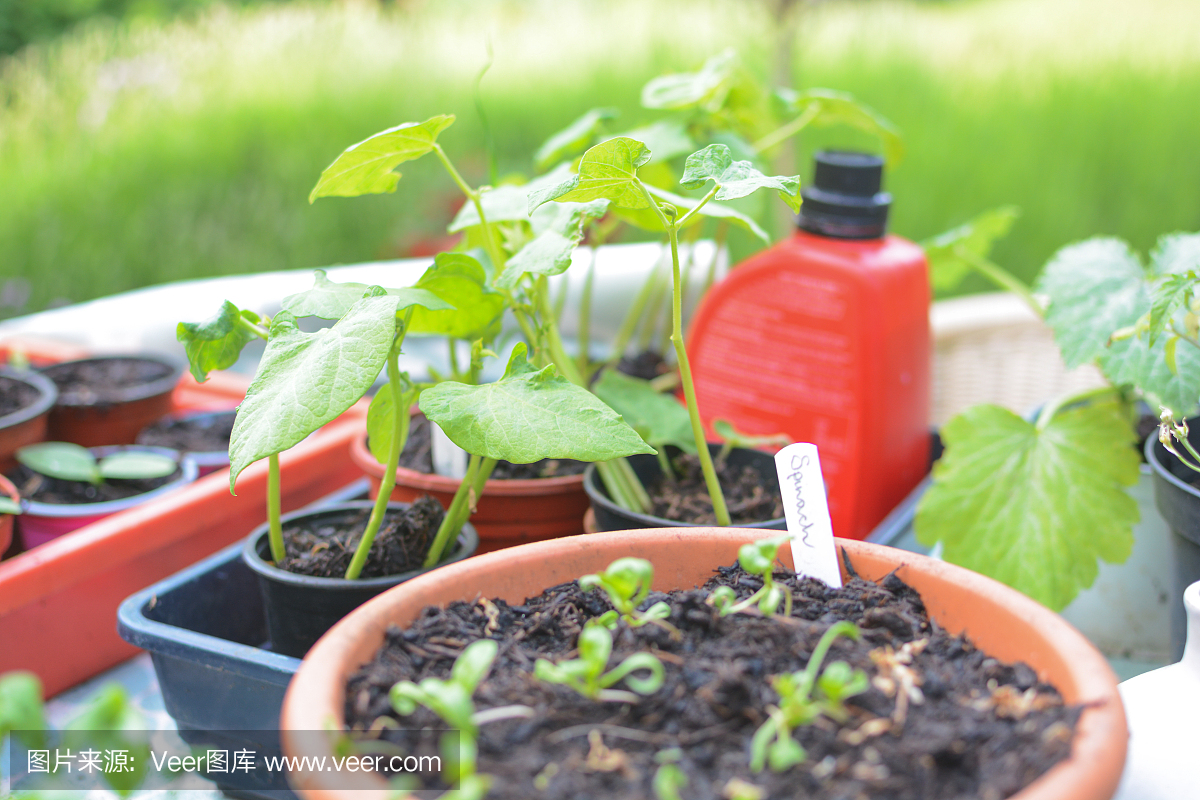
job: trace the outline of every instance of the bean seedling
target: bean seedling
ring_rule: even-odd
[[[478,750],[477,739],[480,725],[504,719],[533,716],[533,710],[525,706],[516,705],[476,711],[472,696],[489,672],[498,650],[495,640],[482,639],[465,648],[455,661],[449,679],[425,678],[418,684],[408,681],[397,682],[391,689],[389,697],[393,707],[400,715],[411,715],[419,705],[428,708],[458,732],[457,751],[455,737],[448,735],[442,738],[443,757],[448,761],[445,773],[452,775],[457,772],[459,780],[458,797],[462,800],[481,800],[486,794],[491,781],[490,776],[476,774],[476,766]]]
[[[648,560],[630,557],[614,560],[602,573],[585,575],[579,579],[579,586],[586,591],[599,586],[605,590],[614,608],[597,618],[596,622],[608,628],[615,628],[618,618],[623,619],[633,627],[639,627],[648,623],[665,620],[670,616],[670,608],[666,602],[657,602],[644,612],[637,609],[647,599],[653,579],[653,566]]]
[[[62,442],[43,442],[21,448],[16,452],[16,458],[21,464],[37,473],[60,480],[86,482],[98,486],[107,480],[120,479],[151,479],[165,477],[176,471],[178,464],[173,458],[157,453],[134,450],[124,450],[98,459],[89,449],[72,443]]]
[[[850,622],[840,621],[831,626],[822,636],[804,670],[772,677],[771,684],[780,697],[779,705],[768,707],[769,719],[756,731],[751,744],[751,770],[758,774],[767,764],[774,772],[782,772],[805,760],[807,755],[803,747],[791,737],[791,731],[796,727],[810,724],[823,714],[839,722],[845,721],[847,714],[844,704],[845,700],[868,689],[868,678],[862,670],[852,669],[843,661],[832,662],[822,674],[820,667],[835,639],[842,635],[858,640],[859,629]]]
[[[609,630],[601,624],[587,624],[577,637],[579,658],[555,663],[542,659],[536,660],[534,674],[540,680],[570,687],[585,697],[595,700],[637,703],[638,698],[636,694],[607,688],[623,680],[637,694],[648,695],[658,690],[664,682],[664,669],[659,659],[649,653],[637,653],[628,657],[612,670],[605,672],[613,647],[612,636]],[[649,676],[639,678],[631,673],[639,670],[649,670]]]

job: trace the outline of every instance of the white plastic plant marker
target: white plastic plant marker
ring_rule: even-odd
[[[783,448],[774,456],[784,505],[785,518],[789,534],[796,573],[816,578],[837,589],[842,586],[840,569],[838,564],[829,509],[816,445],[809,443],[794,443]]]
[[[431,440],[431,451],[434,470],[435,474],[456,479],[465,478],[469,457],[466,451],[454,444],[438,425],[430,420]]]

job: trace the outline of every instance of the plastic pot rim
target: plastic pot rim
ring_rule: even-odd
[[[595,464],[589,464],[583,475],[584,479],[584,489],[592,503],[599,506],[612,514],[623,516],[643,524],[645,528],[660,527],[713,527],[708,523],[699,523],[674,520],[626,510],[611,500],[602,487]],[[739,524],[730,527],[770,529],[787,524],[784,516],[759,522]],[[730,453],[738,451],[756,453],[773,460],[772,455],[753,448],[733,447]],[[639,454],[628,458],[643,456],[652,460],[657,457],[644,454]],[[709,443],[709,449],[719,449],[722,445]]]
[[[527,496],[534,497],[557,493],[565,489],[579,487],[584,481],[585,472],[575,475],[527,479],[508,479],[490,478],[485,484],[483,495],[508,496]],[[398,465],[396,472],[398,481],[402,481],[405,486],[432,492],[455,493],[462,480],[432,473],[425,473]],[[378,478],[382,476],[384,468],[371,453],[367,445],[367,436],[365,432],[360,436],[355,437],[351,443],[351,459],[368,475]]]
[[[54,405],[59,408],[81,409],[98,408],[142,400],[171,392],[180,381],[185,369],[184,363],[177,358],[156,353],[140,352],[138,353],[115,353],[65,361],[43,367],[38,370],[53,382],[49,374],[61,368],[82,363],[112,360],[116,359],[149,361],[161,364],[170,368],[170,372],[161,378],[144,383],[122,388],[116,397],[102,401],[78,403],[58,399]]]
[[[182,451],[185,455],[195,461],[198,467],[219,467],[229,466],[230,462],[228,449],[224,450],[194,451],[191,450]],[[229,408],[223,409],[189,410],[173,412],[159,419],[167,419],[173,422],[189,421],[198,418],[236,413],[236,405]]]
[[[268,534],[269,522],[264,522],[254,529],[242,544],[242,558],[245,564],[262,578],[299,587],[322,588],[335,591],[377,588],[385,589],[440,567],[463,560],[477,551],[479,540],[476,530],[469,522],[465,523],[456,538],[456,545],[448,556],[432,567],[416,569],[401,573],[373,578],[348,579],[304,575],[281,569],[263,559],[258,552],[258,542]],[[314,517],[351,510],[366,509],[374,506],[374,501],[363,500],[341,503],[314,510],[300,510],[280,516],[281,525],[303,517]],[[387,506],[389,510],[407,508],[411,503],[392,501]]]
[[[54,518],[87,517],[106,515],[128,509],[171,492],[195,481],[198,475],[198,465],[191,457],[173,449],[141,445],[115,445],[110,446],[87,448],[99,458],[112,453],[131,449],[163,455],[174,459],[179,465],[182,474],[177,479],[150,491],[120,499],[95,503],[75,504],[55,504],[29,500],[22,500],[23,513],[27,515]]]
[[[14,427],[49,412],[57,401],[58,391],[54,382],[44,375],[34,370],[17,370],[6,367],[0,367],[0,377],[5,377],[20,381],[37,388],[41,395],[34,403],[4,416],[0,416],[0,429]]]

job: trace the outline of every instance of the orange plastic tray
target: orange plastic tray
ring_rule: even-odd
[[[266,518],[265,496],[267,465],[264,460],[246,469],[238,479],[237,496],[230,495],[227,470],[219,470],[167,497],[115,514],[37,548],[0,563],[0,673],[16,669],[32,670],[40,677],[49,697],[140,652],[117,637],[116,610],[123,598],[244,537]],[[350,441],[363,432],[367,403],[361,402],[280,457],[283,511],[297,509],[363,476],[349,458]],[[172,397],[176,410],[233,407],[243,398],[249,380],[244,377],[217,374],[201,385],[186,374]],[[36,364],[88,355],[70,345],[56,349],[24,340],[19,345]],[[0,343],[0,361],[11,343]]]

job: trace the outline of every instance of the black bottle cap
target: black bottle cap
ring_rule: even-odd
[[[869,239],[882,237],[886,231],[888,211],[892,195],[881,191],[883,159],[879,156],[862,153],[837,151],[823,151],[816,154],[813,182],[801,189],[802,204],[797,223],[800,228],[809,232],[829,237],[847,239]]]

